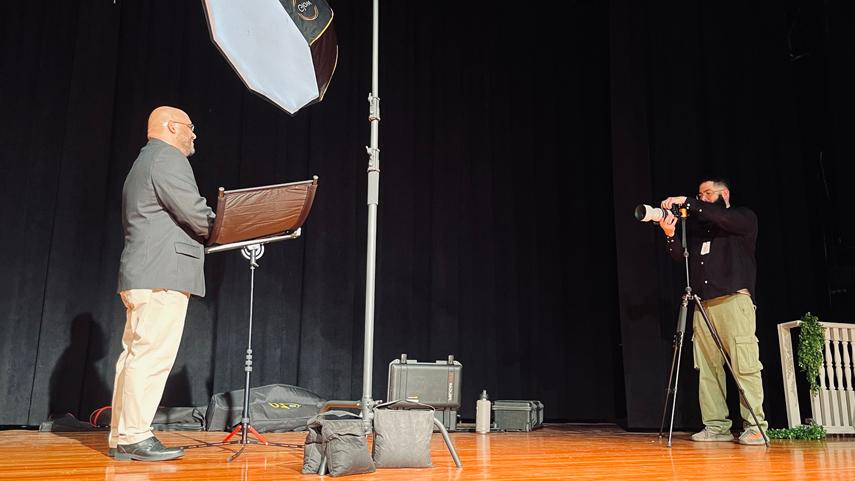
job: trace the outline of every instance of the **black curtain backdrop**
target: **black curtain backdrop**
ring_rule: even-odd
[[[682,282],[679,267],[664,256],[660,233],[632,219],[633,206],[675,194],[694,194],[700,173],[713,169],[733,179],[734,202],[754,207],[760,218],[758,324],[770,422],[777,427],[785,423],[775,325],[811,311],[844,317],[855,241],[845,209],[851,147],[844,143],[853,101],[848,70],[852,41],[840,2],[786,2],[769,9],[734,3],[571,1],[564,16],[530,7],[508,11],[486,1],[450,6],[386,1],[381,6],[381,174],[373,396],[385,398],[387,364],[402,353],[428,362],[452,354],[464,364],[462,416],[472,418],[477,394],[485,388],[493,399],[541,399],[551,420],[620,422],[632,430],[658,427]],[[341,58],[325,100],[290,117],[247,90],[210,41],[200,1],[79,1],[3,3],[0,8],[0,267],[0,424],[37,424],[53,413],[70,412],[82,418],[109,401],[125,315],[114,286],[121,247],[120,197],[123,180],[145,139],[145,120],[152,107],[167,104],[185,108],[198,128],[197,153],[191,159],[201,191],[213,206],[217,187],[236,188],[321,177],[318,195],[301,240],[269,245],[256,276],[253,384],[294,383],[328,398],[357,399],[361,396],[366,224],[367,96],[370,89],[371,2],[333,2]],[[213,393],[242,388],[250,269],[237,252],[210,255],[206,263],[208,297],[191,300],[182,345],[162,403],[170,406],[206,404]],[[689,341],[683,357],[678,425],[699,424]]]
[[[844,51],[851,53],[852,37],[841,2],[781,2],[773,6],[739,2],[638,2],[614,0],[610,4],[611,120],[620,312],[628,427],[659,427],[661,404],[672,354],[671,345],[685,281],[684,265],[665,257],[663,237],[658,227],[641,225],[626,215],[643,197],[657,201],[671,195],[695,195],[700,176],[717,175],[730,179],[733,204],[751,206],[759,215],[758,276],[755,297],[767,416],[772,427],[787,425],[776,326],[812,311],[828,322],[852,322],[852,222],[843,201],[853,169],[846,154],[852,150],[840,133],[853,123],[841,113],[853,108],[851,89],[840,83],[852,73],[843,73]],[[692,369],[691,322],[689,318],[684,346],[676,426],[700,426],[696,379]],[[728,377],[731,413],[739,412],[736,386]]]

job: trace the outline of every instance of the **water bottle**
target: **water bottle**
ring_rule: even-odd
[[[480,397],[476,403],[476,416],[475,431],[482,434],[489,433],[490,429],[491,405],[486,390],[482,390]]]

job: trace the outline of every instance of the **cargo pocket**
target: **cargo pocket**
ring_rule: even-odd
[[[758,340],[756,336],[744,336],[735,338],[736,349],[735,350],[736,366],[740,374],[752,374],[760,371],[763,367],[759,359],[759,351]]]

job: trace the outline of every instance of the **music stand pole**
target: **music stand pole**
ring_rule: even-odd
[[[224,443],[228,442],[237,432],[241,433],[240,450],[229,458],[229,463],[237,458],[244,450],[249,442],[248,435],[251,433],[257,438],[259,442],[266,445],[268,441],[252,427],[250,420],[249,406],[252,365],[252,335],[253,313],[254,289],[254,278],[255,270],[258,266],[257,261],[264,253],[264,244],[253,244],[242,248],[242,255],[249,260],[250,274],[250,293],[247,346],[244,366],[245,376],[244,398],[242,408],[241,423],[233,429],[229,435],[223,440]]]
[[[267,238],[238,242],[206,248],[205,253],[211,253],[237,249],[241,249],[242,256],[249,261],[250,273],[250,290],[247,347],[245,353],[244,369],[245,373],[245,382],[241,420],[225,438],[220,443],[206,443],[183,447],[187,449],[235,444],[241,444],[241,448],[235,453],[229,457],[228,462],[232,462],[243,453],[248,444],[256,444],[273,445],[282,447],[297,448],[302,447],[299,445],[269,442],[251,425],[250,400],[251,374],[253,361],[252,342],[253,309],[254,303],[254,279],[255,269],[259,267],[258,260],[264,255],[264,245],[268,243],[299,238],[302,230],[298,228],[293,232]],[[241,434],[240,441],[230,441],[237,433]],[[249,439],[250,433],[256,440]]]

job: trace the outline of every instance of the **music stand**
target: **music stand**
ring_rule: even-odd
[[[226,191],[223,187],[219,187],[215,222],[205,250],[207,254],[237,249],[241,249],[243,257],[249,261],[250,275],[250,293],[247,346],[244,366],[245,376],[244,395],[241,420],[221,442],[188,446],[184,448],[208,447],[235,444],[241,444],[240,450],[231,456],[228,461],[233,461],[242,453],[248,444],[276,445],[286,447],[303,447],[298,445],[269,442],[252,427],[249,410],[250,390],[250,380],[252,368],[252,332],[255,270],[258,266],[257,260],[264,254],[264,244],[300,238],[301,228],[311,210],[319,178],[314,175],[312,180]],[[242,434],[239,441],[230,441],[238,433]],[[248,439],[251,433],[256,440]]]

